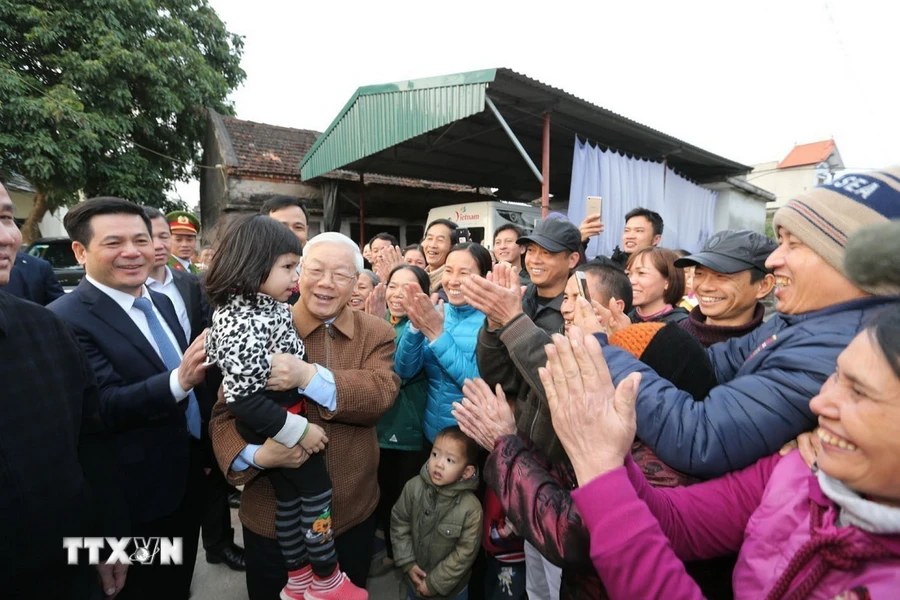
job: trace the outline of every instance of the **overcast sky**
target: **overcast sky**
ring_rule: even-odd
[[[359,86],[504,66],[717,154],[749,165],[783,158],[795,144],[834,138],[847,168],[875,168],[900,162],[900,78],[896,69],[900,55],[900,3],[883,0],[631,1],[573,2],[566,0],[539,3],[457,0],[453,2],[393,1],[365,2],[262,0],[209,0],[230,31],[244,36],[246,82],[232,95],[238,118],[323,132]],[[198,185],[180,186],[181,195],[190,205],[198,202]]]

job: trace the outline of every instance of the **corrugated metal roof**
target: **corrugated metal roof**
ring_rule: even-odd
[[[310,149],[302,163],[301,170],[302,179],[307,180],[410,139],[485,110],[484,96],[487,84],[495,79],[496,69],[480,71],[359,88],[325,132]]]
[[[640,158],[659,161],[665,159],[670,167],[698,182],[719,180],[751,171],[749,167],[687,143],[509,69],[498,68],[466,73],[359,88],[301,162],[302,179],[308,180],[338,168],[373,173],[460,183],[473,186],[498,188],[505,199],[534,199],[539,193],[540,185],[483,101],[489,95],[534,163],[540,164],[543,114],[551,113],[550,190],[557,199],[568,197],[575,135]]]

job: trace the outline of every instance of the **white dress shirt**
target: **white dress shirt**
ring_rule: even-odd
[[[153,291],[164,294],[171,300],[174,306],[176,314],[184,332],[186,341],[190,341],[191,337],[191,324],[189,318],[185,301],[174,282],[174,277],[170,268],[166,265],[165,270],[166,277],[164,282],[160,282],[152,277],[149,277],[146,282],[147,286]]]

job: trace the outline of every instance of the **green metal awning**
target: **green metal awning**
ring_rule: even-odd
[[[496,73],[495,68],[473,72],[386,84],[368,86],[359,88],[329,127],[306,154],[301,166],[301,175],[304,180],[313,178],[453,122],[484,111],[486,85],[493,81]]]
[[[508,69],[498,68],[359,88],[305,156],[299,168],[304,182],[337,169],[497,188],[505,199],[534,199],[541,189],[533,165],[522,159],[524,153],[535,163],[541,165],[543,115],[551,114],[550,157],[550,192],[557,198],[568,197],[575,135],[640,158],[667,161],[668,165],[700,183],[749,172],[749,167],[716,155]],[[488,105],[494,104],[502,122]]]

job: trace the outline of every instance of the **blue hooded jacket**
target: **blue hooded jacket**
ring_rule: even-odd
[[[478,334],[485,317],[483,313],[468,305],[458,306],[444,303],[444,326],[442,334],[431,343],[420,331],[410,328],[400,339],[395,355],[395,371],[403,380],[412,377],[424,367],[428,382],[427,402],[424,423],[425,436],[432,444],[436,434],[446,427],[458,424],[451,413],[452,403],[462,398],[462,387],[465,380],[479,377],[475,353]]]

